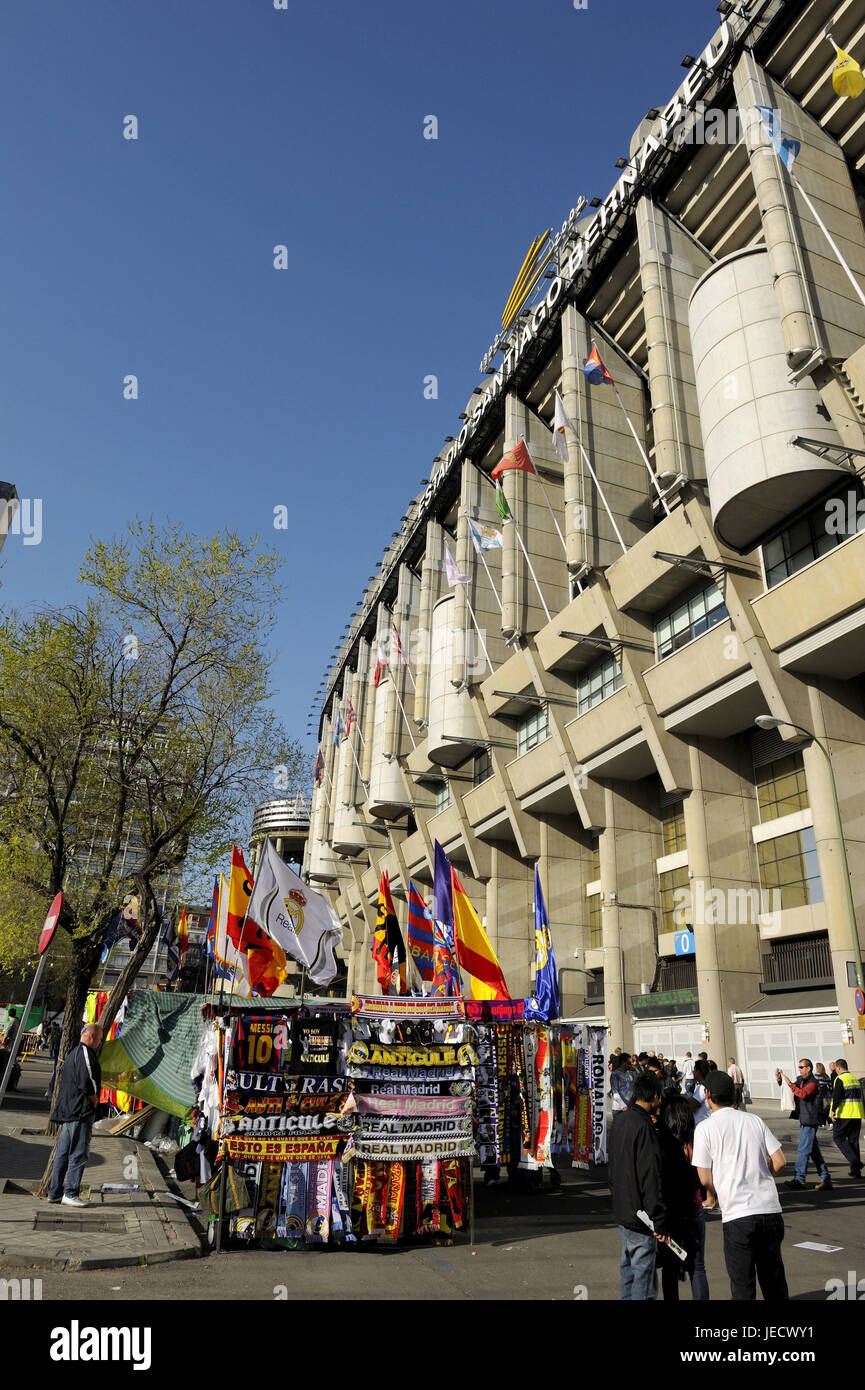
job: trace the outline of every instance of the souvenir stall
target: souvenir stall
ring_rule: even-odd
[[[353,1139],[355,1228],[359,1241],[393,1243],[401,1239],[430,1238],[449,1244],[455,1232],[473,1227],[471,1167],[475,1152],[474,1121],[475,1069],[478,1059],[472,1040],[475,1031],[466,1023],[464,1000],[441,997],[383,996],[354,996],[352,1000],[353,1043],[348,1054],[348,1070],[353,1082],[357,1124]]]
[[[198,1096],[195,1140],[201,1163],[200,1178],[209,1196],[213,1242],[218,1248],[227,1239],[269,1248],[287,1248],[353,1241],[349,1193],[343,1160],[355,1123],[351,1083],[345,1072],[345,1057],[351,1038],[348,1006],[318,1000],[302,1005],[293,1001],[263,999],[241,1004],[235,1000],[205,1009],[205,1030],[192,1073]]]

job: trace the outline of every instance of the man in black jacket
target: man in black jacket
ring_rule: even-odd
[[[68,1056],[62,1069],[58,1101],[49,1118],[63,1127],[55,1158],[47,1201],[78,1207],[89,1205],[79,1197],[81,1177],[89,1157],[92,1127],[101,1088],[101,1072],[96,1052],[102,1042],[102,1031],[96,1024],[87,1024],[82,1030],[80,1043]]]
[[[660,1108],[661,1087],[658,1078],[649,1071],[643,1071],[635,1081],[633,1099],[628,1109],[617,1117],[612,1136],[613,1208],[621,1237],[620,1296],[622,1300],[654,1300],[657,1296],[656,1267],[657,1243],[668,1234],[668,1219],[661,1192],[661,1152],[654,1119]],[[653,1222],[654,1232],[636,1214],[644,1211]]]

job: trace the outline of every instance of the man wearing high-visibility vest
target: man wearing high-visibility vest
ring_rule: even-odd
[[[865,1116],[862,1087],[856,1077],[848,1070],[846,1058],[839,1058],[833,1065],[835,1076],[832,1093],[830,1117],[833,1123],[833,1141],[850,1164],[849,1173],[851,1177],[861,1178],[863,1165],[859,1153],[859,1140],[862,1121]]]

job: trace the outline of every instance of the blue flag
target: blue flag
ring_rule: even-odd
[[[434,846],[433,917],[453,930],[453,913],[451,865],[441,845],[436,839]]]
[[[801,142],[784,136],[778,120],[778,113],[770,107],[757,105],[756,109],[760,115],[770,140],[778,156],[791,174],[793,165],[801,149]]]
[[[535,865],[535,931],[536,965],[535,994],[526,1002],[526,1018],[541,1021],[550,1021],[558,1018],[560,1013],[560,1001],[556,960],[540,881],[539,870]]]

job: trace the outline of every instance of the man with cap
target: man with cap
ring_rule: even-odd
[[[725,1261],[734,1301],[755,1300],[757,1278],[765,1301],[786,1301],[789,1297],[781,1254],[784,1226],[774,1176],[786,1166],[780,1143],[759,1116],[734,1109],[735,1089],[733,1079],[725,1072],[716,1069],[707,1076],[705,1084],[710,1115],[695,1131],[692,1161],[707,1192],[707,1206],[721,1206]]]

